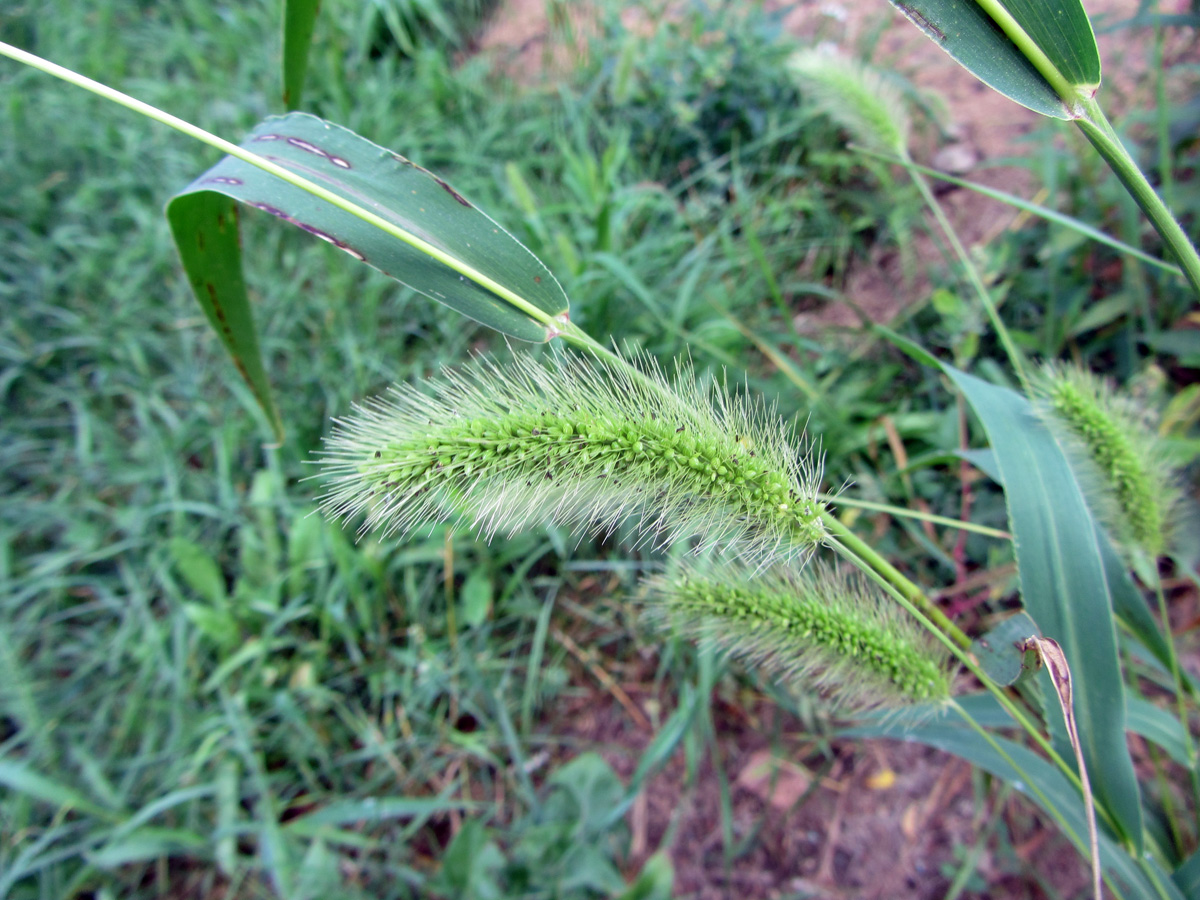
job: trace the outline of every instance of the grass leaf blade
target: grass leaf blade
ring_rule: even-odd
[[[1093,520],[1062,450],[1034,412],[1030,402],[1011,390],[981,381],[950,366],[941,367],[958,386],[983,423],[1003,477],[1025,608],[1037,623],[1043,635],[1058,640],[1076,677],[1076,706],[1085,758],[1096,783],[1096,793],[1120,828],[1122,838],[1139,847],[1143,838],[1139,789],[1125,740],[1124,687],[1117,655],[1112,596]],[[1065,723],[1060,720],[1051,730],[1065,735]]]
[[[286,108],[291,109],[299,107],[308,66],[308,60],[315,23],[321,0],[284,0],[283,23],[283,57],[282,61],[283,103]]]
[[[209,322],[226,348],[239,372],[267,417],[278,439],[282,440],[284,431],[281,417],[272,396],[261,354],[243,274],[239,222],[240,211],[236,202],[215,192],[205,191],[180,196],[171,201],[167,208],[167,216],[181,261],[194,293]]]
[[[1000,93],[1038,113],[1060,119],[1077,118],[1076,100],[1093,96],[1100,80],[1100,60],[1091,26],[1079,0],[1057,0],[1052,4],[1037,0],[893,0],[889,1],[969,72]]]

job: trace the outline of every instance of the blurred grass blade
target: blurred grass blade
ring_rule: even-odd
[[[1031,202],[1013,194],[921,165],[890,153],[880,153],[866,146],[853,145],[855,149],[867,155],[893,163],[948,183],[965,188],[1069,229],[1083,236],[1177,276],[1184,277],[1183,271],[1176,265],[1164,261],[1140,249],[1111,236],[1073,217]]]
[[[1174,884],[1183,895],[1190,898],[1200,897],[1200,849],[1197,849],[1172,875],[1172,880]]]
[[[941,369],[956,383],[984,425],[1003,480],[1020,576],[1023,603],[1043,634],[1059,641],[1075,677],[1076,710],[1086,763],[1096,782],[1096,794],[1116,822],[1123,840],[1141,850],[1142,830],[1139,788],[1125,741],[1124,687],[1117,655],[1112,598],[1094,522],[1067,461],[1055,440],[1034,412],[1028,400],[1013,391],[982,381],[945,364]],[[1066,724],[1058,712],[1048,714],[1052,733],[1063,739]]]
[[[208,839],[190,830],[178,828],[144,827],[131,832],[120,840],[111,842],[100,849],[85,856],[91,865],[109,869],[140,862],[146,862],[173,855],[186,856],[196,856],[209,846]]]
[[[941,721],[904,719],[893,713],[888,723],[856,727],[841,734],[853,737],[890,737],[907,741],[917,741],[956,755],[1015,787],[1028,797],[1051,817],[1081,854],[1087,853],[1087,829],[1083,801],[1073,784],[1052,764],[1028,749],[1005,738],[991,735],[986,739],[974,730]],[[1134,857],[1124,851],[1108,833],[1102,831],[1098,837],[1099,858],[1103,872],[1120,892],[1116,896],[1136,900],[1186,900],[1186,896],[1155,872],[1153,882]],[[1151,860],[1146,860],[1146,869],[1155,869]]]
[[[967,70],[1003,95],[1043,115],[1063,119],[1078,117],[1077,101],[1093,96],[1100,83],[1100,58],[1089,21],[1080,0],[889,0],[895,7]]]
[[[1126,699],[1127,713],[1127,721],[1129,730],[1158,745],[1176,762],[1185,767],[1189,765],[1187,739],[1180,720],[1175,716],[1141,698],[1131,696]]]
[[[249,134],[240,146],[346,202],[338,205],[239,158],[227,156],[168,202],[167,217],[195,295],[278,433],[283,430],[270,396],[242,272],[236,201],[266,212],[332,244],[419,292],[513,338],[541,342],[557,334],[554,321],[568,312],[568,299],[548,269],[513,237],[441,179],[399,155],[378,146],[348,130],[303,113],[266,119]]]
[[[426,821],[430,816],[440,813],[474,808],[469,802],[450,798],[444,794],[437,797],[373,797],[335,801],[321,808],[289,821],[285,827],[286,831],[312,835],[321,826],[340,826],[358,823],[376,823],[399,818],[419,818]]]
[[[602,828],[609,828],[622,818],[633,804],[648,778],[666,764],[689,730],[701,705],[700,701],[704,695],[685,683],[682,687],[679,705],[643,753],[621,800],[607,811]]]
[[[93,802],[74,789],[44,776],[21,764],[7,760],[0,760],[0,785],[14,792],[51,805],[80,812],[104,820],[113,821],[119,818],[118,814]]]
[[[307,71],[309,54],[317,15],[321,0],[284,0],[283,21],[283,58],[282,62],[283,100],[285,108],[292,109],[299,107]]]

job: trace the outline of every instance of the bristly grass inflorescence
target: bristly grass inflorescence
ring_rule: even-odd
[[[789,58],[788,68],[800,81],[806,97],[815,102],[816,106],[848,132],[852,140],[883,153],[906,157],[911,124],[902,94],[885,74],[861,62],[835,52],[826,52],[819,47],[798,51]]]
[[[699,388],[689,365],[681,364],[671,382],[652,363],[638,359],[639,370],[561,354],[544,361],[519,353],[503,365],[483,358],[459,370],[448,370],[423,390],[406,386],[359,406],[353,416],[339,421],[321,456],[331,483],[321,505],[326,512],[343,520],[365,515],[364,529],[403,534],[445,519],[467,521],[488,537],[539,522],[553,522],[603,535],[630,519],[641,539],[661,547],[680,539],[697,538],[697,549],[717,548],[756,562],[801,558],[824,540],[823,505],[817,498],[819,469],[804,441],[769,409],[717,387]]]
[[[1062,365],[1045,366],[1038,387],[1047,421],[1080,471],[1080,480],[1095,514],[1107,525],[1121,545],[1139,547],[1152,558],[1160,557],[1168,548],[1171,525],[1180,495],[1168,460],[1155,433],[1147,426],[1145,414],[1129,399],[1116,393],[1104,380],[1081,368]]]
[[[657,614],[681,634],[717,647],[786,681],[821,690],[836,708],[858,711],[939,702],[951,696],[951,675],[946,652],[912,619],[880,595],[862,576],[816,564],[798,573],[787,567],[772,567],[753,576],[736,566],[715,568],[687,564],[676,576],[656,578],[650,584]]]

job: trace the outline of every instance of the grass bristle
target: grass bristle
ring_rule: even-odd
[[[811,550],[825,537],[817,489],[819,468],[795,433],[764,407],[732,396],[722,388],[700,389],[686,364],[670,383],[655,366],[643,363],[645,377],[579,357],[557,356],[546,362],[521,354],[503,365],[484,359],[445,375],[422,390],[397,387],[389,397],[369,401],[338,426],[321,456],[331,483],[322,508],[337,519],[365,518],[364,529],[400,535],[444,519],[466,520],[487,537],[547,521],[602,534],[631,519],[642,539],[660,545],[695,536],[701,549],[717,547],[753,559],[788,559]]]
[[[835,707],[853,712],[938,702],[950,697],[950,672],[945,651],[920,630],[917,624],[880,596],[863,578],[818,565],[798,574],[786,567],[775,567],[756,574],[726,566],[719,569],[688,567],[675,577],[658,579],[652,585],[652,594],[662,603],[656,614],[681,633],[702,643],[713,645],[799,689],[821,691]]]
[[[885,153],[906,155],[911,125],[902,95],[882,74],[863,63],[835,52],[826,52],[819,47],[797,51],[788,61],[788,69],[799,79],[807,97],[814,101],[821,110],[849,133],[852,140]]]

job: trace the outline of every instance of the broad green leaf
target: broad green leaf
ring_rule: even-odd
[[[1080,0],[892,0],[890,2],[967,70],[1000,93],[1041,114],[1062,119],[1076,118],[1074,105],[1076,98],[1091,98],[1100,83],[1100,60],[1091,26]]]
[[[1083,800],[1073,784],[1053,765],[1028,749],[1005,738],[992,735],[990,743],[973,729],[943,721],[902,720],[894,715],[888,723],[858,727],[842,733],[854,737],[891,737],[908,741],[914,740],[958,756],[1012,785],[1026,795],[1057,823],[1062,832],[1083,855],[1087,855],[1087,829]],[[1099,834],[1099,855],[1103,871],[1120,892],[1116,896],[1133,900],[1186,900],[1185,896],[1160,877],[1155,880],[1164,885],[1161,892],[1156,889],[1148,876],[1105,830]]]
[[[1129,730],[1156,744],[1168,753],[1171,758],[1184,767],[1189,766],[1186,734],[1180,721],[1176,716],[1140,698],[1131,696],[1126,699],[1127,719]]]
[[[501,898],[504,894],[500,879],[505,862],[503,854],[482,821],[475,817],[466,821],[444,852],[439,873],[431,881],[431,887],[442,890],[445,895],[470,900],[482,900],[486,898]]]
[[[282,62],[283,102],[287,110],[299,107],[307,71],[310,48],[316,20],[321,0],[284,0],[283,21],[283,58]]]
[[[168,204],[167,212],[176,246],[193,291],[201,307],[278,436],[282,438],[283,426],[271,394],[260,352],[247,292],[242,273],[238,204],[219,193],[205,191],[174,199]]]
[[[609,813],[619,802],[625,790],[620,780],[609,764],[597,753],[587,750],[554,772],[548,780],[550,791],[543,814],[548,818],[560,818],[575,823],[578,835],[598,835],[611,827]]]
[[[0,759],[0,785],[9,790],[57,807],[74,810],[104,820],[110,820],[116,817],[115,813],[93,802],[73,788],[42,775],[22,764],[15,761]]]
[[[971,650],[988,676],[999,685],[1006,686],[1015,683],[1030,666],[1031,661],[1020,645],[1025,639],[1038,635],[1037,625],[1023,610],[991,628],[988,632],[972,642]]]
[[[92,865],[109,869],[133,863],[143,862],[174,855],[194,858],[202,853],[209,843],[206,838],[187,829],[152,827],[145,827],[132,832],[119,841],[114,841],[93,852],[86,854],[87,861]]]
[[[984,425],[1003,480],[1019,570],[1024,605],[1044,636],[1058,640],[1074,675],[1076,713],[1084,754],[1097,796],[1115,820],[1122,837],[1140,848],[1142,832],[1139,788],[1125,741],[1124,687],[1117,655],[1112,597],[1096,526],[1064,454],[1024,397],[943,364],[942,369],[956,383]],[[1060,712],[1049,704],[1051,730],[1061,737],[1066,731]]]
[[[223,608],[227,606],[227,596],[224,576],[216,562],[205,548],[185,538],[176,536],[169,541],[169,551],[176,568],[181,576],[191,589],[214,608]]]
[[[328,192],[335,199],[325,199],[241,159],[229,155],[168,202],[167,214],[180,255],[197,299],[278,433],[282,431],[261,359],[242,270],[237,202],[262,210],[328,242],[421,293],[513,338],[541,342],[557,334],[552,321],[565,318],[569,304],[561,287],[546,267],[512,236],[441,179],[403,157],[374,144],[348,130],[304,113],[266,119],[242,143],[241,147]]]
[[[1101,64],[1093,30],[1081,0],[997,0],[997,5],[1004,8],[1071,85],[1091,93],[1099,87],[1101,76]]]
[[[1143,596],[1133,582],[1128,570],[1119,557],[1102,527],[1096,522],[1096,538],[1104,565],[1105,575],[1111,593],[1114,611],[1121,624],[1166,668],[1170,668],[1171,650],[1161,630],[1152,615]],[[957,454],[966,459],[1003,487],[1003,479],[995,463],[995,454],[989,449],[961,451]]]
[[[670,858],[665,851],[660,850],[647,860],[638,876],[629,887],[617,900],[671,900],[673,893],[674,870]]]
[[[469,574],[462,587],[461,596],[463,607],[463,620],[468,627],[477,628],[485,622],[491,610],[493,589],[492,581],[486,571],[477,568]]]
[[[1176,887],[1187,897],[1191,898],[1200,897],[1200,849],[1197,849],[1172,875],[1172,879]]]

